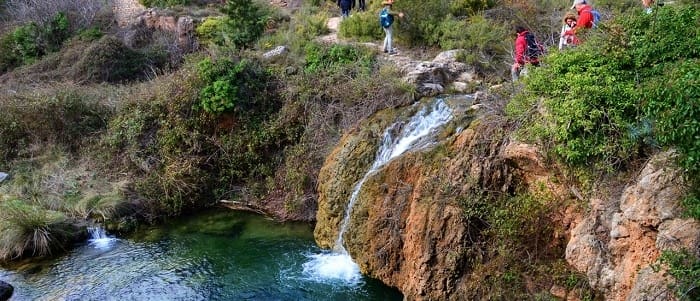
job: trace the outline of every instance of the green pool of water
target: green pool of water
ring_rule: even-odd
[[[306,224],[280,224],[256,215],[218,209],[139,231],[129,237],[88,242],[82,244],[67,254],[55,259],[7,268],[0,268],[0,280],[13,284],[15,291],[12,300],[263,300],[402,300],[401,293],[373,279],[362,277],[353,282],[324,278],[304,271],[303,265],[312,257],[324,252],[314,245],[311,227]]]

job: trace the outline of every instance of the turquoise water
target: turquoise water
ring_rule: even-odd
[[[126,238],[106,239],[84,243],[65,255],[53,260],[8,268],[0,268],[0,279],[13,285],[16,289],[12,300],[263,300],[401,300],[402,296],[398,291],[370,278],[363,277],[354,282],[324,278],[304,272],[303,264],[324,251],[314,245],[311,225],[303,224],[280,224],[256,215],[219,209],[140,231]]]

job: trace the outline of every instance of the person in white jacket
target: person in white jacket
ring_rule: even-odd
[[[565,35],[566,32],[568,32],[576,26],[577,19],[575,14],[571,13],[567,13],[564,18],[563,21],[562,29],[559,44],[559,50],[563,50],[567,46],[573,46],[578,44],[573,40],[577,38],[573,35]]]

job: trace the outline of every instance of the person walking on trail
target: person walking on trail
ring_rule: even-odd
[[[577,23],[577,19],[575,14],[571,13],[567,13],[564,18],[562,27],[560,40],[559,45],[559,50],[563,50],[567,46],[574,46],[578,43],[578,39],[573,35],[566,35],[566,32],[570,31],[575,27]]]
[[[398,14],[393,13],[390,11],[393,1],[391,0],[386,0],[381,4],[384,6],[380,12],[379,17],[379,21],[385,33],[385,38],[383,44],[383,53],[396,54],[396,49],[392,47],[393,32],[392,25],[396,16],[403,18],[403,13],[399,12]]]
[[[341,16],[343,19],[348,17],[349,16],[349,12],[351,8],[353,5],[354,0],[337,0],[337,5],[340,7],[341,11]]]
[[[578,19],[576,24],[574,28],[565,32],[562,36],[573,36],[575,40],[573,45],[577,45],[580,43],[580,39],[577,37],[577,33],[579,33],[583,28],[589,29],[594,26],[594,17],[592,11],[592,6],[588,5],[586,0],[574,0],[573,4],[571,9],[576,9],[578,14]]]
[[[530,33],[527,29],[522,26],[518,26],[515,28],[517,35],[515,43],[515,61],[512,66],[511,73],[513,82],[517,81],[523,72],[523,75],[527,73],[526,69],[526,65],[539,66],[539,61],[538,57],[543,53],[543,47],[535,40],[534,34]]]
[[[359,0],[359,10],[361,11],[365,11],[366,9],[366,0]]]

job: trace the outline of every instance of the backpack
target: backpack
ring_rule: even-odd
[[[529,59],[535,59],[537,58],[544,53],[544,47],[536,41],[535,35],[530,32],[527,32],[525,36],[526,44],[527,44],[527,48],[525,52],[525,57]]]
[[[380,13],[379,18],[380,25],[385,28],[387,28],[391,26],[393,22],[393,17],[389,12],[388,8],[384,7]]]
[[[591,11],[590,11],[593,17],[593,28],[597,27],[601,19],[601,14],[595,9],[591,9]]]

